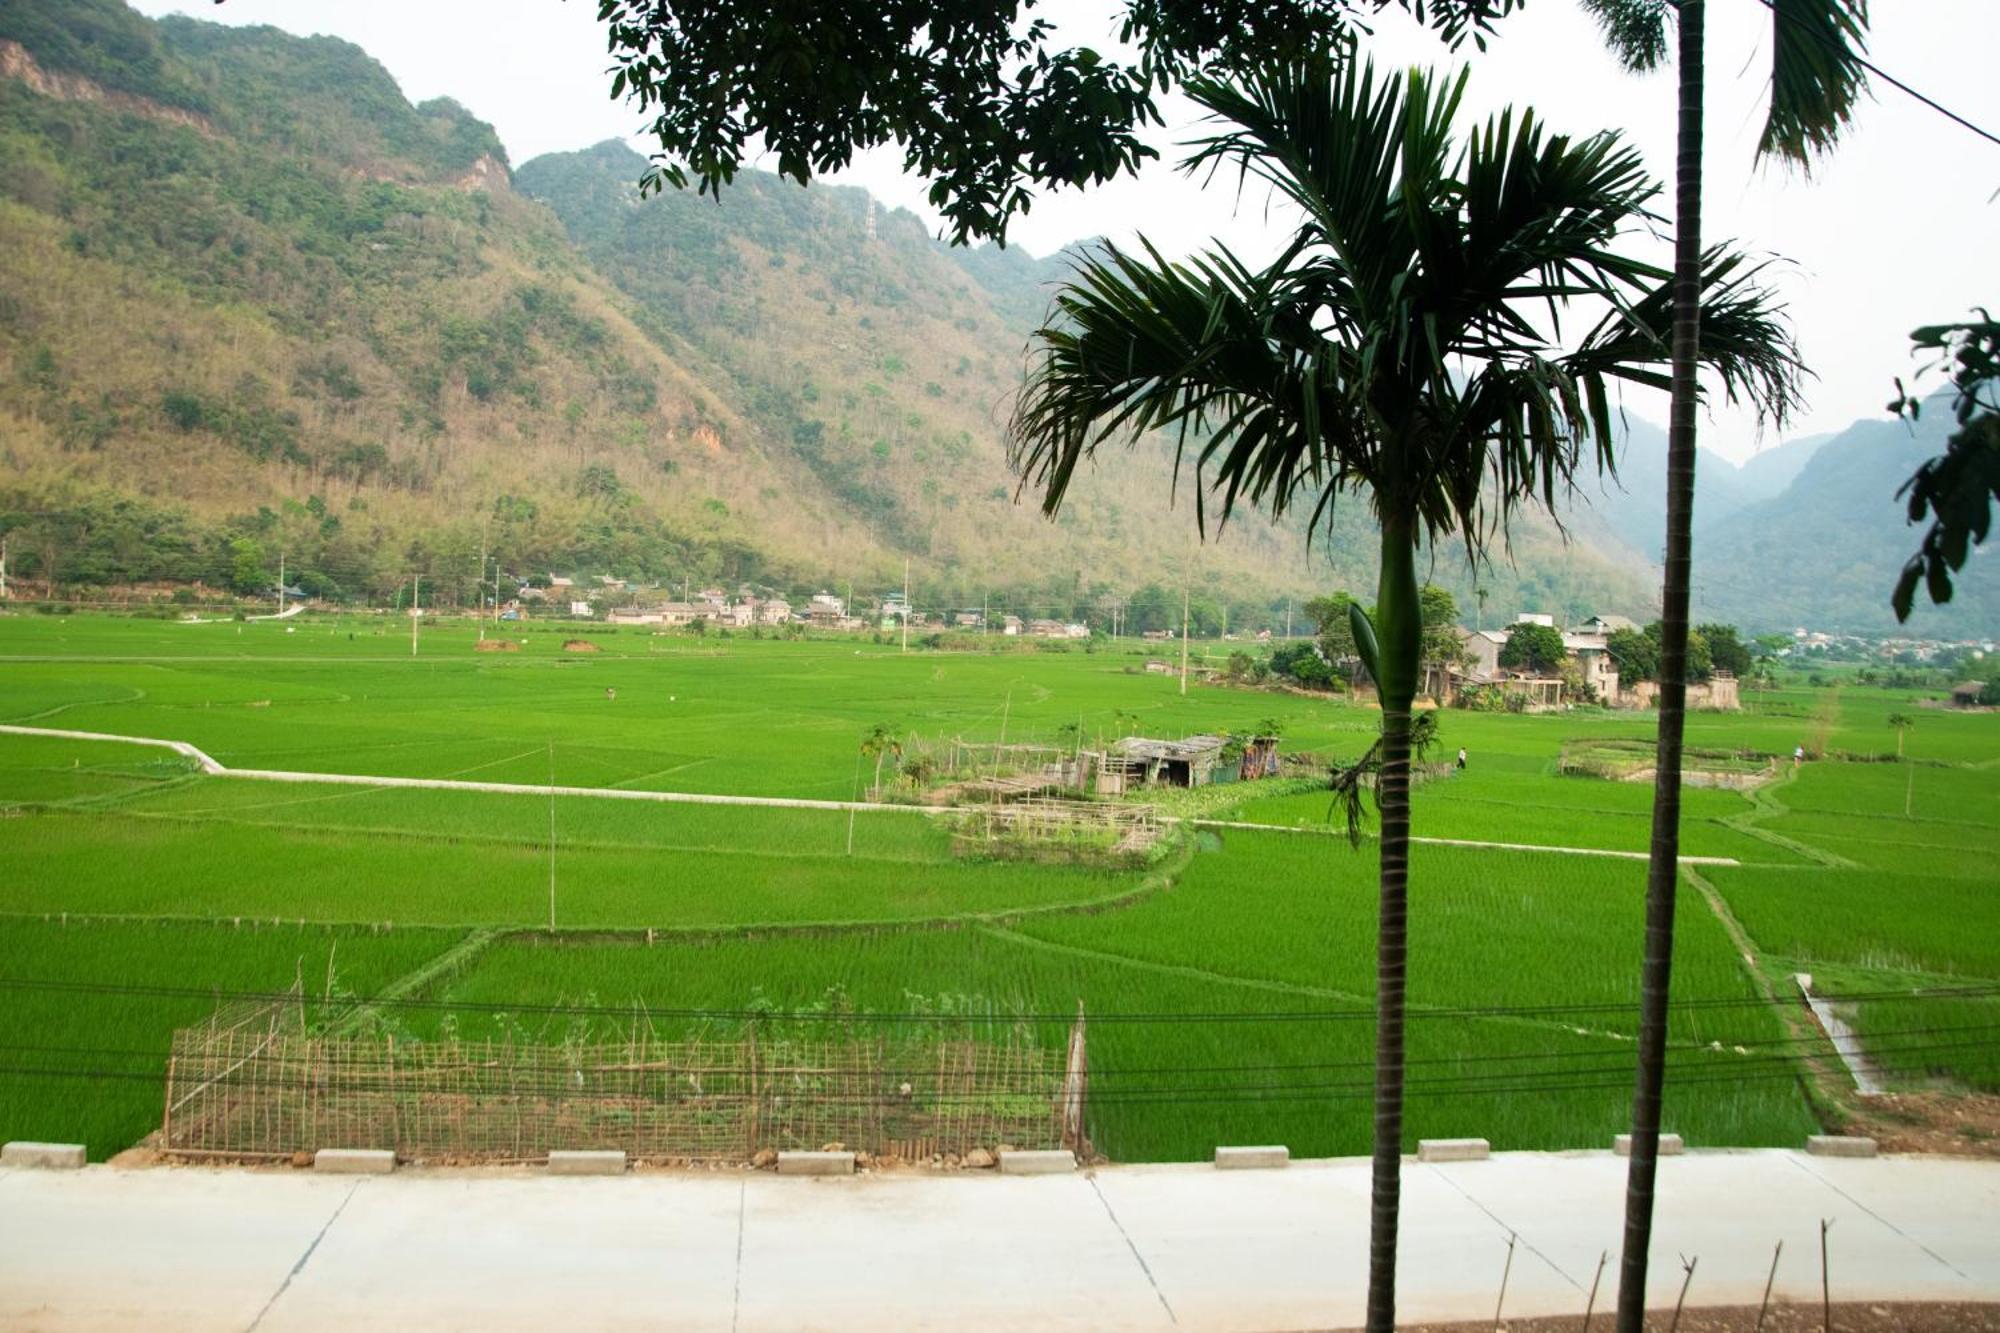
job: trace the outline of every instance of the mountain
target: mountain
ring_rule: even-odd
[[[1581,507],[1594,514],[1625,548],[1653,565],[1658,563],[1664,542],[1667,433],[1643,418],[1628,414],[1614,423],[1621,431],[1616,451],[1618,465],[1615,475],[1579,484]],[[1697,449],[1695,519],[1697,529],[1741,508],[1749,499],[1737,468],[1730,460],[1705,447]]]
[[[15,547],[14,574],[78,585],[199,578],[254,588],[279,559],[326,587],[379,594],[421,572],[446,597],[465,594],[488,542],[511,570],[704,563],[720,573],[751,575],[776,562],[808,560],[815,527],[834,518],[809,492],[782,505],[759,500],[760,486],[787,467],[732,409],[632,323],[623,298],[579,259],[548,212],[513,192],[504,152],[490,129],[447,100],[410,106],[382,67],[347,42],[169,18],[154,24],[107,0],[0,7],[0,501]]]
[[[1835,433],[1823,433],[1781,442],[1769,449],[1759,450],[1738,467],[1735,474],[1738,491],[1745,503],[1772,498],[1782,493],[1811,461],[1823,445],[1835,438]]]
[[[1737,621],[1752,629],[1787,629],[1801,625],[1830,631],[1889,632],[1898,628],[1888,604],[1889,592],[1904,562],[1915,552],[1921,530],[1910,526],[1895,493],[1922,461],[1941,452],[1956,425],[1944,402],[1934,396],[1916,424],[1887,420],[1861,421],[1818,444],[1795,477],[1776,495],[1748,504],[1706,529],[1696,547],[1696,613],[1702,617]],[[1957,581],[1955,600],[1945,608],[1931,607],[1921,594],[1906,633],[1923,636],[1962,637],[1991,633],[2000,623],[2000,585],[1987,552],[1976,552]]]
[[[1923,604],[1908,626],[1898,627],[1888,606],[1889,589],[1920,539],[1894,495],[1922,460],[1941,452],[1953,428],[1947,391],[1928,399],[1917,425],[1884,420],[1858,421],[1844,431],[1783,441],[1738,464],[1706,447],[1698,453],[1695,519],[1695,613],[1698,618],[1729,620],[1760,632],[1800,627],[1868,633],[1894,631],[1954,638],[1992,633],[2000,624],[2000,594],[1976,553],[1951,607],[1940,609]],[[1642,418],[1625,420],[1616,479],[1585,485],[1571,520],[1576,529],[1647,560],[1657,559],[1664,537],[1665,433]]]
[[[766,584],[793,593],[844,583],[865,594],[900,586],[907,560],[920,606],[998,604],[1068,616],[1121,595],[1163,605],[1185,576],[1201,619],[1268,623],[1304,594],[1373,585],[1375,536],[1364,502],[1343,503],[1309,553],[1300,527],[1244,513],[1203,546],[1193,542],[1193,477],[1175,475],[1170,444],[1152,439],[1086,470],[1056,523],[1018,496],[1003,442],[1028,343],[1069,256],[941,245],[917,219],[847,187],[803,187],[746,171],[716,200],[685,194],[639,199],[640,156],[615,141],[511,166],[493,131],[448,98],[412,105],[365,51],[336,39],[139,16],[114,0],[0,4],[0,529],[11,541],[10,574],[67,588],[190,581],[268,589],[279,567],[314,592],[384,597],[420,574],[427,599],[465,600],[489,553],[503,572]],[[1623,486],[1554,524],[1526,517],[1476,581],[1456,547],[1437,551],[1430,573],[1489,623],[1520,611],[1651,613],[1664,451],[1657,429],[1633,422]],[[1791,496],[1812,468],[1777,495],[1704,459],[1703,525]],[[1799,618],[1750,599],[1759,624]]]

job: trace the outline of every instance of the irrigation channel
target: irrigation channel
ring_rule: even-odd
[[[780,797],[492,782],[302,771],[229,768],[191,743],[170,739],[7,724],[0,724],[0,734],[123,744],[167,749],[194,761],[205,775],[240,780],[337,785],[373,788],[409,788],[519,795],[553,795],[582,798],[853,812],[880,812],[942,816],[963,812],[957,807]],[[1493,850],[1646,861],[1647,852],[1414,836],[1413,843]],[[1233,829],[1320,836],[1339,836],[1339,830],[1214,819],[1158,816],[1163,823],[1185,823],[1198,828]],[[1678,858],[1682,865],[1735,867],[1741,864],[1736,858],[1684,855]]]

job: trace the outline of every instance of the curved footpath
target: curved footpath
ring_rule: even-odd
[[[1123,1166],[1058,1177],[900,1173],[814,1180],[735,1170],[639,1173],[613,1179],[548,1178],[537,1171],[413,1171],[366,1179],[277,1170],[91,1167],[79,1172],[0,1171],[0,1325],[47,1330],[588,1329],[1246,1330],[1350,1327],[1363,1321],[1370,1163],[1344,1158],[1267,1171],[1218,1171],[1206,1166]],[[1676,1255],[1697,1261],[1689,1305],[1757,1304],[1779,1240],[1778,1299],[1819,1301],[1819,1222],[1828,1218],[1831,1288],[1835,1301],[2000,1301],[2000,1162],[1924,1157],[1831,1160],[1783,1150],[1695,1152],[1661,1161],[1652,1303],[1671,1308],[1683,1277]],[[1506,1292],[1506,1315],[1581,1313],[1604,1250],[1613,1250],[1596,1309],[1611,1305],[1626,1163],[1608,1153],[1500,1153],[1487,1161],[1405,1167],[1400,1309],[1405,1320],[1492,1319],[1510,1234],[1519,1235]]]
[[[229,768],[190,743],[176,740],[0,723],[0,734],[113,743],[168,749],[194,762],[207,777],[378,788],[411,788],[515,795],[560,796],[636,801],[907,814],[938,816],[956,813],[957,807],[600,787],[563,786],[306,771]],[[1412,843],[1646,861],[1648,852],[1412,836]],[[1336,831],[1328,829],[1197,818],[1185,821],[1198,827],[1325,835]],[[1682,855],[1678,862],[1689,865],[1737,866],[1735,858]],[[1182,816],[1162,816],[1164,822],[1181,823]]]

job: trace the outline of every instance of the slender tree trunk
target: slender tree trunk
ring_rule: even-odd
[[[1677,880],[1691,563],[1691,519],[1695,493],[1698,324],[1700,293],[1704,0],[1681,0],[1678,10],[1679,113],[1670,426],[1655,789],[1647,886],[1638,1053],[1619,1293],[1619,1333],[1643,1333],[1667,1040]]]
[[[1414,542],[1408,523],[1384,522],[1377,610],[1377,686],[1381,703],[1383,738],[1378,794],[1381,817],[1371,1229],[1367,1325],[1371,1333],[1390,1333],[1395,1323],[1404,1074],[1404,1027],[1407,943],[1407,869],[1410,825],[1409,790],[1412,714],[1421,637]]]

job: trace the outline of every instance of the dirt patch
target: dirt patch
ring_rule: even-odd
[[[1881,1303],[1857,1302],[1834,1304],[1831,1325],[1842,1333],[2000,1333],[2000,1305],[1961,1303]],[[1750,1333],[1759,1326],[1757,1306],[1688,1308],[1678,1322],[1679,1333]],[[1762,1326],[1765,1333],[1819,1333],[1823,1326],[1823,1309],[1818,1303],[1789,1303],[1773,1301]],[[1582,1315],[1542,1318],[1505,1319],[1496,1327],[1508,1333],[1575,1333],[1585,1327]],[[1405,1333],[1487,1333],[1497,1326],[1491,1319],[1459,1323],[1404,1325]],[[1674,1321],[1671,1308],[1648,1312],[1647,1329],[1666,1331]],[[1599,1309],[1591,1326],[1608,1330],[1614,1322],[1609,1310]]]
[[[2000,1095],[1935,1091],[1891,1094],[1854,1099],[1846,1104],[1850,1114],[1842,1131],[1875,1138],[1882,1152],[1946,1154],[2000,1160]]]
[[[485,652],[490,653],[519,651],[520,645],[515,641],[499,639],[475,641],[474,650],[478,652]]]
[[[586,640],[572,639],[564,642],[562,651],[572,653],[597,653],[602,651],[598,645]]]

